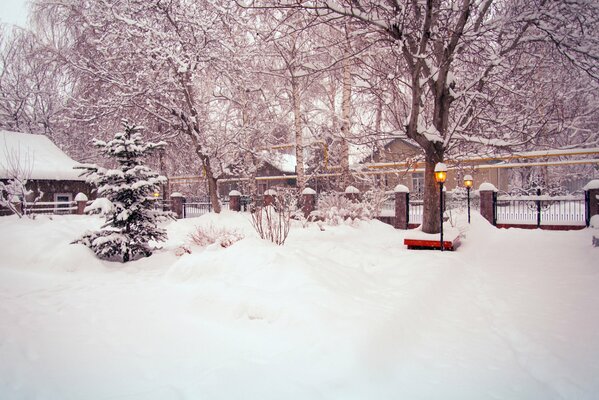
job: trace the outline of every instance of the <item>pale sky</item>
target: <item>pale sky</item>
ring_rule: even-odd
[[[5,23],[18,25],[22,27],[26,27],[27,23],[27,8],[29,1],[27,0],[0,0],[0,22]]]

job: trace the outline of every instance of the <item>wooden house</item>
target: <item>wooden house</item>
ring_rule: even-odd
[[[72,159],[60,149],[46,136],[6,131],[0,131],[0,180],[4,182],[14,179],[16,174],[27,180],[26,188],[31,192],[25,200],[30,202],[36,199],[41,202],[70,202],[74,200],[76,195],[81,192],[91,198],[92,187],[85,182],[85,177],[80,176],[83,170],[73,168],[82,165]]]

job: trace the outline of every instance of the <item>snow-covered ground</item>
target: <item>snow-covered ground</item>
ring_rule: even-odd
[[[493,229],[476,214],[470,227],[458,219],[463,245],[455,252],[409,251],[402,245],[405,233],[377,221],[327,228],[293,226],[286,246],[278,247],[257,238],[246,214],[225,213],[169,223],[170,241],[151,257],[123,265],[98,261],[85,246],[68,244],[88,228],[97,228],[102,221],[90,216],[39,217],[35,220],[0,217],[0,399],[527,399],[597,399],[599,388],[599,250],[591,246],[591,230],[562,232]],[[176,250],[198,225],[235,228],[247,237],[226,249],[214,244],[205,248],[191,247],[192,254],[176,255]]]

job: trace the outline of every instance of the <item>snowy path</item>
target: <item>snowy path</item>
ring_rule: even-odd
[[[14,246],[2,248],[4,257],[0,268],[0,399],[238,399],[307,399],[594,399],[599,390],[599,253],[590,246],[590,232],[497,231],[476,220],[472,227],[461,226],[465,238],[458,252],[405,251],[402,232],[376,222],[356,227],[294,229],[285,247],[275,247],[250,237],[227,249],[209,248],[177,259],[172,250],[193,226],[189,220],[170,225],[171,241],[163,251],[125,267],[101,263],[68,242],[90,222],[69,217],[58,221],[0,222],[0,244],[10,238]],[[248,233],[247,221],[230,215],[224,221]],[[27,236],[27,245],[17,244]]]

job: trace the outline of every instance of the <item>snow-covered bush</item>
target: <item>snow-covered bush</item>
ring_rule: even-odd
[[[358,202],[351,201],[342,193],[330,192],[328,193],[321,193],[318,200],[317,210],[313,212],[314,216],[329,225],[338,225],[346,221],[367,220],[373,218],[373,206],[369,205],[368,201]]]
[[[374,218],[382,214],[383,207],[387,201],[393,198],[383,189],[372,188],[364,193],[362,202],[369,211],[365,216],[368,219]]]
[[[204,247],[216,243],[225,248],[244,238],[244,235],[236,230],[229,229],[224,227],[222,228],[217,228],[211,225],[207,227],[196,227],[195,231],[189,235],[191,242],[199,246]]]
[[[167,180],[141,163],[144,158],[155,150],[164,147],[166,143],[143,143],[139,132],[141,128],[123,121],[124,131],[117,133],[112,141],[107,142],[95,140],[94,145],[106,156],[115,159],[118,165],[117,169],[89,168],[87,181],[95,186],[98,196],[105,199],[111,203],[111,208],[104,204],[106,223],[100,231],[88,232],[76,242],[84,244],[93,250],[99,258],[110,260],[121,260],[125,262],[144,256],[150,256],[153,250],[149,241],[166,241],[166,231],[158,227],[158,223],[169,218],[174,218],[172,214],[155,209],[151,195]]]

